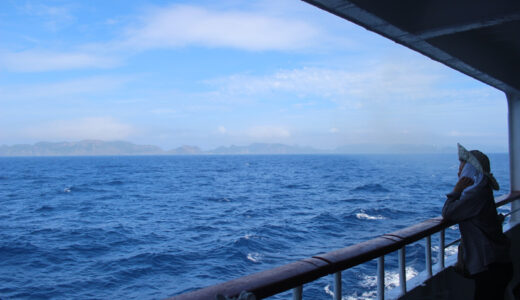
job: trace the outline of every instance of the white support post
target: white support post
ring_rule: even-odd
[[[511,191],[520,191],[520,94],[507,94],[508,106],[509,143],[510,171],[510,183]],[[520,223],[520,212],[516,212],[511,215],[510,223],[513,225]],[[511,210],[514,211],[520,209],[520,200],[517,200],[511,203]]]
[[[385,280],[384,259],[384,255],[383,255],[378,258],[377,269],[377,299],[380,300],[384,300],[385,296],[384,297],[385,291]]]
[[[425,258],[425,265],[427,272],[428,279],[432,277],[432,264],[431,245],[431,237],[430,235],[426,237]]]
[[[293,288],[293,300],[302,300],[303,291],[303,287],[301,284],[300,286]]]
[[[398,250],[398,256],[399,274],[399,278],[401,291],[401,295],[407,294],[406,293],[406,272],[405,251],[405,246],[404,246]]]
[[[445,231],[444,229],[440,231],[439,251],[439,258],[438,258],[440,266],[440,270],[443,270],[445,267]]]
[[[339,272],[334,273],[334,300],[341,300],[342,298],[342,276],[341,271],[337,271]]]

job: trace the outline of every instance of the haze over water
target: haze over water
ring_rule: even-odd
[[[0,1],[0,71],[0,145],[31,144],[43,141],[56,142],[88,140],[122,140],[172,149],[185,145],[193,145],[208,150],[221,146],[278,143],[328,149],[359,144],[388,145],[402,144],[453,147],[457,142],[489,152],[507,152],[507,103],[503,93],[385,38],[300,0],[215,1],[157,0],[111,1],[49,1]]]

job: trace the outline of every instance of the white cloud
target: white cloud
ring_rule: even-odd
[[[116,66],[118,64],[117,60],[113,58],[86,52],[62,52],[40,51],[24,51],[22,52],[8,52],[0,53],[0,69],[6,69],[11,71],[24,72],[34,72],[57,71],[74,69],[97,68],[108,68]]]
[[[263,140],[267,140],[281,138],[287,138],[291,136],[291,135],[290,131],[285,128],[281,127],[273,126],[258,126],[250,128],[249,128],[246,133],[249,137],[251,137],[255,139]]]
[[[452,130],[447,133],[446,136],[458,138],[465,138],[486,137],[492,137],[497,136],[497,134],[491,131],[481,131],[477,132],[473,131],[466,131],[462,132],[457,130]],[[502,134],[505,138],[506,135],[505,130]]]
[[[449,132],[448,135],[449,136],[456,137],[460,137],[464,135],[460,132],[455,130],[453,130]]]
[[[331,133],[338,133],[339,131],[339,129],[337,128],[330,128],[329,131]]]
[[[118,66],[130,55],[156,48],[173,48],[189,46],[216,47],[223,47],[254,51],[271,50],[283,51],[298,49],[308,49],[324,43],[324,39],[329,39],[330,44],[335,39],[321,30],[318,25],[284,15],[273,15],[265,11],[221,10],[213,10],[202,7],[186,5],[175,5],[167,7],[155,8],[140,18],[140,24],[125,30],[123,34],[109,41],[88,43],[70,46],[71,50],[59,51],[35,49],[18,52],[14,51],[0,52],[0,69],[18,72],[37,72],[100,68],[112,68]],[[47,21],[45,25],[55,30],[75,20],[68,7],[56,7],[29,4],[23,7],[24,12]],[[118,20],[110,19],[108,23],[118,22]]]
[[[177,110],[169,108],[158,108],[150,110],[150,113],[157,115],[172,115],[177,113]]]
[[[141,26],[128,31],[126,44],[143,49],[161,47],[180,47],[190,45],[194,45],[210,47],[227,47],[250,50],[288,50],[305,48],[322,35],[316,27],[302,21],[278,17],[271,17],[257,12],[229,11],[223,11],[211,10],[201,7],[182,5],[175,5],[165,8],[157,9],[144,18]]]
[[[102,92],[105,93],[108,91],[118,89],[128,82],[132,80],[132,78],[127,76],[96,76],[92,77],[81,78],[64,81],[45,84],[22,85],[16,86],[5,86],[0,89],[0,100],[22,99],[29,100],[41,98],[50,98],[64,96],[79,96]]]
[[[131,126],[118,121],[109,117],[92,117],[90,118],[85,118],[69,120],[61,120],[40,124],[36,126],[24,129],[21,134],[32,139],[50,141],[73,140],[89,139],[108,140],[114,140],[123,139],[128,137],[135,133],[135,129]]]
[[[235,75],[210,81],[208,83],[216,86],[222,93],[234,95],[254,95],[285,92],[294,94],[300,97],[319,97],[337,100],[350,100],[354,106],[360,106],[355,100],[380,100],[396,98],[418,99],[430,97],[434,91],[434,86],[440,79],[440,75],[434,71],[408,64],[385,63],[368,65],[356,70],[349,70],[318,68],[304,68],[288,70],[281,70],[267,76]]]
[[[218,132],[222,134],[226,134],[227,133],[227,129],[223,126],[219,126],[218,128]]]
[[[21,9],[26,13],[30,15],[39,16],[45,16],[53,18],[60,18],[71,19],[73,18],[70,13],[68,8],[64,7],[44,5],[40,4],[26,3]]]
[[[75,21],[75,17],[72,15],[70,7],[62,6],[52,6],[40,4],[29,3],[25,3],[25,5],[20,8],[23,12],[29,15],[39,17],[43,19],[43,24],[45,28],[52,31],[56,31],[66,26],[71,24]]]

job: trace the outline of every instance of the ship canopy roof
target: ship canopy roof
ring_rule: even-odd
[[[477,79],[509,94],[520,94],[520,1],[512,0],[459,0],[455,1],[443,0],[348,0],[303,0],[309,3],[355,23],[425,55],[450,67]]]

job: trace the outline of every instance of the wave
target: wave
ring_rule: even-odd
[[[110,194],[108,195],[104,195],[95,197],[95,200],[108,200],[121,199],[122,197],[122,195],[116,194]],[[88,208],[86,207],[82,207],[82,209]],[[88,202],[86,202],[84,203],[88,205]]]
[[[266,250],[268,249],[265,244],[265,243],[261,241],[263,238],[259,236],[251,234],[247,234],[243,236],[242,236],[235,240],[234,240],[233,244],[228,246],[230,249],[241,250],[247,252],[251,250]]]
[[[287,184],[289,185],[285,185],[284,188],[289,189],[300,189],[307,190],[311,188],[308,184]]]
[[[350,295],[344,296],[342,296],[342,300],[371,300],[375,299],[377,295],[377,291],[365,291],[358,295],[357,291]],[[329,284],[324,287],[324,289],[325,293],[329,295],[330,295],[333,299],[335,294],[332,289],[330,284]]]
[[[363,278],[359,284],[367,290],[359,293],[357,291],[349,295],[343,296],[341,300],[369,300],[377,298],[377,276],[371,275],[364,275]],[[385,289],[392,289],[399,286],[399,273],[394,271],[386,271],[385,274]],[[405,268],[406,275],[406,279],[408,280],[418,275],[418,271],[410,266]],[[333,297],[334,297],[334,292],[332,289],[330,284],[327,284],[324,288],[325,293]]]
[[[452,245],[446,248],[445,249],[445,254],[446,256],[450,256],[454,255],[458,253],[458,245]],[[437,252],[437,254],[439,250],[439,246],[433,246],[432,249],[433,252]]]
[[[9,245],[0,245],[0,257],[1,257],[5,260],[9,259],[10,258],[20,256],[26,254],[32,255],[38,252],[39,251],[39,247],[35,246],[35,245],[29,242],[14,242],[13,244]]]
[[[207,225],[196,225],[194,226],[189,228],[190,231],[197,232],[212,232],[218,230],[218,228],[213,226]]]
[[[357,198],[353,197],[355,198],[347,198],[339,200],[342,202],[346,202],[356,204],[363,204],[367,202],[367,200],[362,198]]]
[[[374,184],[370,183],[371,184],[367,184],[361,185],[351,190],[351,191],[356,192],[363,192],[382,193],[386,193],[391,191],[387,189],[382,186],[383,185],[378,184]]]
[[[399,273],[396,271],[385,271],[385,289],[392,289],[399,286]],[[377,275],[363,275],[363,279],[360,283],[360,285],[366,288],[371,288],[377,286]],[[410,265],[405,268],[406,278],[408,280],[418,275],[418,271]]]
[[[231,202],[232,200],[231,198],[223,197],[206,197],[205,200],[215,202],[225,203],[226,202]]]
[[[42,206],[35,210],[35,211],[40,212],[42,212],[51,211],[55,209],[54,207],[48,205],[44,205]]]
[[[125,183],[122,181],[118,180],[115,180],[111,181],[105,184],[113,186],[116,185],[122,185]]]
[[[134,253],[127,255],[120,255],[116,258],[104,262],[100,261],[99,267],[106,271],[122,268],[139,266],[159,268],[177,267],[201,260],[204,257],[198,252],[189,252],[187,251],[183,253],[170,252],[153,252],[149,248],[146,252]],[[183,272],[182,268],[178,272]]]
[[[67,186],[61,191],[64,193],[71,193],[75,192],[80,193],[100,193],[107,192],[106,190],[102,189],[92,188],[93,184],[82,184],[78,185]]]
[[[255,252],[251,253],[248,253],[247,256],[247,260],[251,261],[255,263],[259,263],[260,262],[262,257],[264,256],[259,253]]]
[[[263,210],[257,209],[247,209],[247,210],[241,213],[241,217],[242,216],[246,218],[259,217],[263,216]]]
[[[380,208],[368,208],[367,205],[363,207],[363,206],[358,205],[359,208],[354,209],[354,210],[344,214],[346,217],[350,216],[358,220],[376,220],[374,219],[383,220],[388,220],[401,218],[405,215],[414,215],[415,212],[411,210],[401,209],[407,207],[401,207],[398,205],[394,205],[392,208],[384,207],[385,204],[381,204]],[[420,218],[420,220],[424,220],[424,218]]]
[[[381,220],[386,219],[386,218],[380,215],[376,215],[374,216],[366,214],[364,211],[362,211],[360,212],[355,214],[356,218],[362,220]]]
[[[331,213],[326,211],[327,212],[322,212],[319,214],[311,218],[312,222],[316,222],[317,224],[324,223],[336,223],[341,222],[341,219],[337,216]]]

